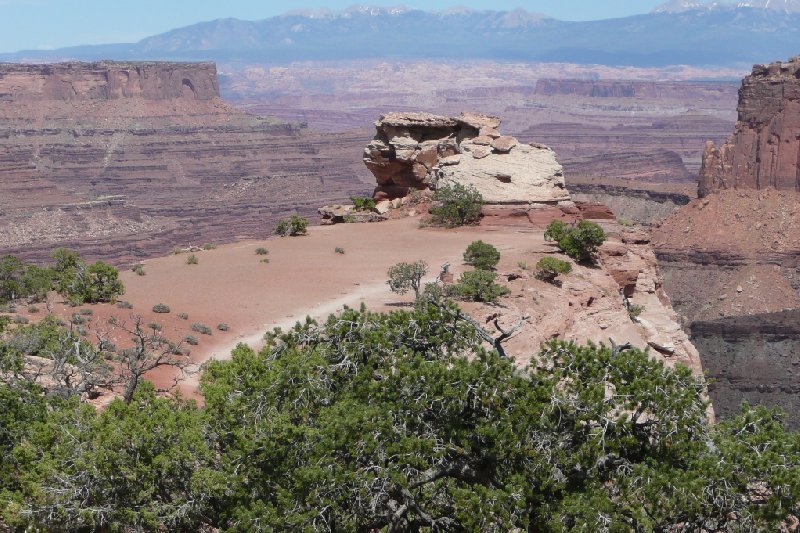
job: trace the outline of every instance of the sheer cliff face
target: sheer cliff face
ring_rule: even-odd
[[[734,133],[723,146],[717,147],[709,141],[704,154],[697,194],[702,197],[721,189],[736,188],[761,189],[772,187],[781,190],[800,190],[800,55],[788,61],[755,66],[751,75],[745,78],[739,91],[738,120]]]
[[[141,63],[109,62],[93,63],[31,64],[0,64],[0,101],[22,102],[39,101],[113,100],[123,98],[140,98],[144,100],[167,100],[181,98],[187,99],[210,100],[220,96],[215,63],[169,63],[159,62]]]
[[[267,235],[275,219],[295,210],[311,214],[318,206],[367,190],[356,176],[366,173],[357,159],[350,165],[343,163],[341,153],[358,153],[364,137],[315,135],[295,125],[242,112],[219,98],[216,68],[213,63],[129,63],[107,62],[42,65],[0,64],[0,254],[13,253],[43,260],[54,246],[68,245],[90,256],[120,261],[161,254],[179,245]]]

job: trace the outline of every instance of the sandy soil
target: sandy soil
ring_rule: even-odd
[[[176,341],[193,334],[201,343],[189,347],[195,368],[211,358],[225,359],[239,342],[259,347],[264,333],[275,327],[287,328],[306,317],[323,318],[347,305],[353,307],[364,303],[373,310],[397,309],[397,303],[412,302],[412,295],[399,296],[390,292],[386,283],[386,273],[389,267],[401,261],[425,260],[429,266],[429,280],[433,281],[444,263],[450,263],[456,276],[466,268],[461,257],[466,246],[475,239],[483,239],[503,250],[522,250],[531,245],[543,245],[541,228],[468,228],[449,230],[419,227],[419,218],[407,218],[375,224],[352,224],[310,228],[308,236],[239,242],[196,253],[199,265],[186,265],[187,253],[144,261],[145,277],[128,271],[121,274],[127,290],[121,298],[134,306],[129,311],[109,305],[84,306],[94,311],[87,325],[93,337],[98,331],[113,340],[118,347],[126,344],[126,334],[107,325],[108,318],[113,315],[130,326],[133,315],[141,315],[146,323],[158,323],[166,337]],[[163,369],[147,376],[160,387],[168,387],[173,377],[172,369]],[[196,397],[198,376],[194,373],[181,383],[183,394]],[[214,331],[211,336],[201,335],[190,328],[195,323],[207,325]],[[79,310],[58,304],[55,312],[67,318]],[[153,314],[152,309],[157,302],[169,305],[169,314]],[[255,249],[265,247],[270,251],[267,256],[255,255]],[[216,326],[221,323],[229,324],[229,331],[219,331]],[[344,248],[345,254],[336,254],[335,247]],[[188,314],[188,319],[179,318],[182,313]]]

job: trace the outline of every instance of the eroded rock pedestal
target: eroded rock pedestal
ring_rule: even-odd
[[[756,65],[751,74],[744,79],[739,93],[738,120],[733,134],[721,147],[716,147],[712,141],[707,144],[703,159],[698,189],[699,196],[703,197],[721,189],[735,188],[762,189],[770,187],[781,190],[800,190],[800,55],[785,62],[777,62],[767,65]]]
[[[476,188],[489,205],[521,206],[544,205],[557,206],[561,203],[569,203],[570,197],[565,187],[563,169],[552,150],[543,145],[521,143],[513,137],[501,134],[498,129],[501,122],[499,118],[475,113],[463,113],[457,117],[447,117],[423,113],[389,113],[376,122],[377,136],[364,150],[364,162],[378,180],[374,195],[377,200],[403,197],[412,189],[434,189],[446,183],[458,183]]]

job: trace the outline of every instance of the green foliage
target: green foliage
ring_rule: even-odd
[[[90,308],[83,308],[79,310],[79,314],[82,316],[93,316],[94,312],[94,310]]]
[[[133,305],[130,302],[126,301],[118,301],[115,306],[121,309],[133,309]]]
[[[447,227],[453,227],[477,224],[480,218],[481,207],[483,203],[483,198],[477,189],[470,185],[466,187],[458,183],[444,185],[435,191],[433,199],[433,204],[429,209],[432,224]]]
[[[14,325],[15,324],[21,325],[28,324],[30,320],[26,317],[21,315],[16,315],[13,320]]]
[[[229,331],[230,327],[228,324],[224,323],[220,323],[217,325],[217,329],[220,331],[226,332]]]
[[[260,263],[264,264],[268,264],[270,263],[270,259],[269,258],[265,258],[260,260]]]
[[[188,320],[189,316],[187,313],[182,312],[177,315],[180,319],[184,320]]]
[[[199,412],[193,403],[156,397],[152,385],[141,386],[130,404],[115,399],[102,413],[87,406],[79,407],[72,405],[57,411],[39,424],[16,450],[37,467],[25,473],[25,482],[37,489],[28,493],[23,508],[26,523],[36,529],[57,530],[111,530],[116,531],[197,530],[204,519],[203,512],[208,504],[208,482],[216,477],[210,467],[213,455],[206,443],[199,420]]]
[[[145,276],[146,274],[143,264],[137,264],[132,267],[132,271],[138,275],[139,276]]]
[[[632,321],[635,321],[641,314],[645,309],[644,305],[630,304],[627,307],[627,311],[629,316]]]
[[[199,344],[199,340],[196,336],[189,334],[184,337],[184,341],[188,344],[194,346],[198,345]]]
[[[489,303],[495,302],[501,297],[510,293],[510,291],[507,287],[495,283],[496,274],[487,270],[476,269],[462,273],[457,283],[451,287],[452,292],[461,299]]]
[[[336,247],[334,251],[335,251],[336,254],[344,255],[345,253],[345,252],[344,248],[340,247]]]
[[[239,344],[228,361],[209,361],[200,379],[205,408],[175,397],[159,398],[151,384],[139,385],[129,404],[117,399],[102,411],[79,403],[77,394],[57,398],[21,376],[21,354],[45,354],[74,343],[53,323],[15,328],[0,335],[0,523],[4,529],[62,531],[371,531],[675,531],[777,531],[788,517],[800,513],[800,435],[786,431],[778,411],[743,406],[740,416],[714,426],[708,423],[703,382],[682,365],[671,368],[642,351],[554,341],[545,344],[526,369],[482,346],[483,337],[456,307],[420,301],[413,309],[384,314],[348,309],[320,324],[309,319],[286,332],[271,332],[261,353]]]
[[[269,252],[267,248],[262,247],[258,247],[257,249],[256,247],[255,254],[258,255],[268,255]]]
[[[213,333],[210,327],[204,324],[200,323],[194,323],[191,325],[191,329],[196,332],[206,335],[212,335]]]
[[[487,270],[493,270],[499,262],[500,254],[498,250],[492,245],[479,240],[471,243],[467,248],[463,255],[464,262],[478,269]]]
[[[101,261],[88,265],[74,252],[61,248],[54,251],[52,255],[56,262],[53,268],[54,276],[54,283],[57,291],[68,299],[72,305],[80,305],[87,303],[115,302],[118,296],[124,293],[124,286],[119,278],[119,273],[116,267]]]
[[[170,307],[165,304],[161,303],[157,303],[159,304],[154,305],[152,309],[153,312],[163,314],[170,313],[171,311]]]
[[[0,259],[0,303],[12,301],[24,295],[24,287],[23,278],[25,271],[25,265],[22,260],[15,256],[7,255]]]
[[[411,263],[402,262],[395,265],[390,268],[387,273],[388,278],[387,282],[392,292],[399,294],[404,294],[410,290],[414,291],[416,297],[419,298],[422,279],[427,272],[427,264],[422,260]]]
[[[282,219],[275,225],[274,233],[282,237],[304,235],[307,233],[307,229],[309,222],[307,218],[294,214],[289,218]]]
[[[27,308],[28,312],[32,314],[36,314],[40,312],[40,309],[36,306],[34,305],[32,305]]]
[[[596,250],[606,239],[606,234],[600,226],[593,222],[582,220],[575,225],[568,225],[559,220],[553,220],[546,229],[544,236],[545,240],[554,241],[562,251],[577,261],[587,261],[591,259]]]
[[[350,198],[356,210],[361,211],[370,211],[375,208],[376,204],[374,199],[370,197],[365,197],[351,196]]]
[[[551,256],[544,256],[538,261],[536,266],[537,270],[536,277],[552,284],[560,274],[570,273],[572,270],[572,266],[569,262],[561,260]]]
[[[209,251],[207,250],[213,250],[217,248],[217,245],[213,243],[206,243],[202,246],[203,250]]]
[[[186,262],[187,265],[195,265],[199,264],[199,261],[196,255],[192,254],[187,257]]]
[[[22,281],[24,288],[24,294],[30,301],[37,302],[41,302],[45,300],[48,293],[52,290],[56,275],[53,269],[46,267],[41,267],[34,265],[26,265],[25,272]]]

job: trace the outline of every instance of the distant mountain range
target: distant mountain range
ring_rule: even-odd
[[[184,27],[132,43],[72,47],[49,51],[23,51],[13,54],[0,54],[0,60],[17,61],[94,60],[98,59],[139,60],[213,60],[225,62],[280,63],[301,60],[352,60],[372,58],[399,59],[475,59],[643,66],[694,65],[741,66],[772,61],[800,54],[800,0],[753,0],[734,3],[673,0],[646,14],[622,18],[583,22],[563,21],[520,9],[512,11],[474,11],[460,8],[436,13],[406,8],[385,8],[362,6],[337,12],[327,10],[297,11],[259,21],[220,19]]]

